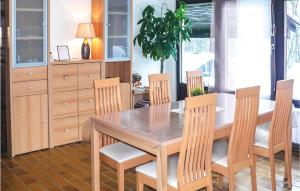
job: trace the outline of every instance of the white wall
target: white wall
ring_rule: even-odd
[[[78,23],[86,22],[91,23],[91,0],[51,0],[50,3],[50,51],[52,52],[55,59],[57,58],[57,52],[56,45],[69,45],[70,57],[73,58],[81,58],[81,46],[84,39],[79,39],[75,38]]]
[[[134,47],[133,48],[133,59],[132,57],[133,66],[132,71],[140,73],[142,76],[142,81],[143,85],[148,85],[148,75],[151,74],[156,73],[160,73],[160,62],[156,62],[150,59],[147,59],[142,56],[141,48],[138,46]],[[165,1],[159,0],[133,0],[133,33],[134,37],[138,34],[139,30],[139,28],[136,24],[142,17],[142,12],[144,8],[148,5],[152,5],[156,10],[156,12],[160,14],[161,11],[159,7],[161,7],[163,2],[165,2],[166,3],[168,8],[172,10],[174,10],[176,6],[176,0],[163,0]],[[170,58],[170,59],[166,61],[165,68],[165,72],[169,73],[171,77],[171,91],[172,99],[175,100],[176,98],[176,63],[173,58]]]

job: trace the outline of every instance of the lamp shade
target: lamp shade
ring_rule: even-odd
[[[79,23],[78,26],[76,36],[78,38],[92,38],[96,37],[94,28],[93,24],[89,23]]]

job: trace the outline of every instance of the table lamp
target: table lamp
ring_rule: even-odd
[[[81,51],[82,59],[89,59],[90,53],[90,46],[88,42],[88,38],[90,39],[96,37],[94,28],[93,24],[89,23],[79,23],[78,26],[76,36],[76,38],[84,38],[83,45],[82,43]]]

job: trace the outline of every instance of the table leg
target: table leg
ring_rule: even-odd
[[[167,148],[165,147],[160,147],[157,154],[157,190],[160,191],[167,191],[168,183],[168,168],[167,159],[168,157],[167,152]]]
[[[92,170],[92,190],[95,191],[100,191],[100,166],[99,151],[100,147],[99,140],[99,132],[95,130],[95,123],[93,123],[92,131],[91,144],[91,152]]]

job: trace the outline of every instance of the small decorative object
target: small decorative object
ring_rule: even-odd
[[[134,87],[137,86],[141,86],[142,85],[140,81],[141,81],[142,77],[141,75],[137,73],[133,73],[132,76],[132,82]]]
[[[84,38],[83,45],[82,43],[81,51],[82,59],[89,59],[90,55],[90,46],[88,42],[88,38],[91,39],[96,37],[94,28],[93,24],[89,23],[79,23],[78,26],[76,37],[79,38]]]
[[[52,52],[49,53],[50,57],[50,62],[54,62],[54,60]]]
[[[205,94],[204,93],[202,89],[198,87],[196,88],[192,91],[192,96],[197,96]]]
[[[59,45],[58,47],[57,45],[58,58],[60,61],[69,60],[70,60],[70,58],[69,49],[67,45]]]
[[[177,46],[180,42],[185,41],[190,41],[190,35],[192,31],[191,24],[190,20],[185,16],[186,8],[186,4],[181,1],[179,7],[174,11],[168,9],[167,12],[159,17],[156,16],[154,7],[150,6],[150,5],[145,8],[142,13],[143,18],[138,21],[137,25],[141,25],[139,33],[134,39],[134,45],[139,44],[137,45],[141,47],[143,56],[147,58],[148,56],[155,61],[160,61],[160,72],[163,73],[164,69],[164,63],[169,57],[173,57],[175,61],[177,57]]]

